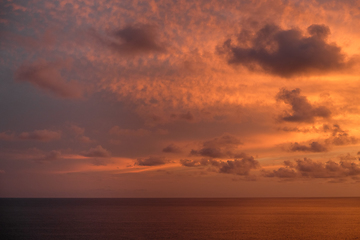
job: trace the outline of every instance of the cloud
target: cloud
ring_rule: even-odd
[[[96,166],[104,166],[108,165],[108,161],[107,163],[104,159],[94,159],[91,163]]]
[[[171,144],[169,145],[162,150],[163,152],[168,153],[180,153],[181,151],[181,149],[177,146],[175,144]]]
[[[294,169],[281,167],[282,168],[276,169],[278,170],[268,171],[263,171],[263,176],[268,177],[286,178],[293,178],[297,177],[297,173]]]
[[[201,162],[200,161],[196,161],[187,159],[181,159],[180,161],[181,165],[188,167],[194,167],[201,166]]]
[[[99,145],[94,148],[92,148],[88,151],[82,153],[81,155],[87,157],[104,157],[102,158],[110,157],[111,155],[109,151],[105,149],[100,145]]]
[[[162,157],[148,157],[150,158],[142,159],[137,159],[136,164],[140,166],[154,166],[163,165],[167,163],[167,161]]]
[[[80,136],[77,138],[80,142],[85,143],[91,143],[95,141],[93,139],[92,141],[89,137],[85,136]]]
[[[137,130],[129,129],[121,129],[120,127],[116,126],[115,126],[109,130],[109,133],[115,135],[122,136],[142,136],[149,135],[151,132],[149,130],[143,129],[135,129]]]
[[[291,145],[290,150],[291,151],[296,152],[294,151],[312,152],[324,152],[328,150],[327,147],[326,147],[321,144],[317,142],[313,142],[308,145],[310,146],[300,144],[296,142]]]
[[[300,30],[295,28],[287,30],[283,30],[279,26],[268,24],[252,35],[250,30],[243,30],[239,35],[239,44],[235,46],[230,39],[224,42],[222,50],[220,47],[220,52],[228,51],[229,57],[228,64],[237,64],[245,66],[251,70],[255,70],[259,66],[265,71],[275,75],[288,78],[296,75],[300,75],[312,73],[325,73],[349,68],[352,64],[354,60],[345,61],[345,54],[342,53],[341,48],[334,43],[328,43],[327,39],[330,34],[329,26],[313,24],[307,28],[308,35],[304,35]],[[244,42],[250,42],[250,47],[243,44]]]
[[[135,25],[129,25],[121,29],[114,31],[108,36],[104,37],[96,33],[92,32],[92,34],[98,41],[112,49],[121,54],[129,55],[133,55],[142,53],[159,52],[164,52],[165,50],[164,43],[158,42],[156,30],[154,26],[143,24],[137,24]]]
[[[250,170],[260,168],[260,163],[251,156],[249,156],[244,153],[242,153],[240,159],[237,159],[225,161],[219,161],[212,159],[192,160],[184,159],[180,160],[180,162],[183,166],[190,167],[209,166],[215,168],[219,174],[220,173],[231,174],[243,176],[248,176],[250,172]]]
[[[191,150],[190,154],[193,155],[197,155],[206,157],[217,158],[224,158],[229,157],[234,158],[243,157],[240,155],[234,154],[232,151],[236,149],[238,145],[242,144],[242,142],[236,137],[232,135],[228,134],[224,134],[223,136],[207,141],[206,140],[203,144],[203,148],[202,148],[198,150]]]
[[[69,124],[68,127],[73,135],[75,135],[76,139],[80,142],[85,143],[91,143],[95,141],[86,136],[84,136],[85,129],[73,124]]]
[[[69,125],[70,130],[74,133],[74,134],[79,136],[84,134],[85,130],[85,129],[73,124]]]
[[[179,119],[190,121],[194,120],[194,116],[188,111],[187,113],[183,114],[179,114]]]
[[[181,120],[192,121],[194,120],[194,118],[193,114],[189,111],[188,112],[179,114],[176,114],[174,113],[169,116],[173,119],[176,119],[177,118]]]
[[[14,140],[15,137],[13,133],[1,132],[0,135],[0,140],[9,141]]]
[[[61,132],[57,132],[44,129],[45,130],[36,130],[32,132],[22,132],[19,136],[18,138],[22,140],[35,140],[40,141],[47,142],[55,140],[59,140],[61,137]]]
[[[40,61],[35,63],[29,64],[25,64],[19,67],[15,74],[15,79],[18,81],[28,82],[43,90],[51,93],[58,97],[63,98],[81,98],[83,93],[83,89],[80,84],[74,81],[67,81],[62,77],[61,71],[65,66],[61,63]]]
[[[44,157],[33,159],[36,161],[51,161],[58,160],[61,156],[61,151],[53,150],[51,152],[43,156]]]
[[[282,101],[287,104],[291,105],[292,109],[292,113],[287,113],[283,116],[279,116],[282,121],[295,122],[314,122],[315,117],[330,118],[331,112],[327,107],[323,106],[315,107],[311,105],[305,96],[300,96],[300,89],[298,88],[290,91],[284,88],[282,88],[277,95],[276,98],[278,101]]]
[[[326,126],[325,131],[330,131],[332,132],[331,136],[327,139],[325,140],[327,143],[339,146],[344,145],[356,144],[357,143],[359,139],[355,137],[351,136],[345,131],[341,129],[339,125],[335,124],[334,124],[332,128],[328,126]]]
[[[285,167],[282,167],[276,170],[270,171],[263,170],[263,176],[267,177],[288,178],[315,178],[336,179],[340,179],[348,177],[355,177],[360,176],[360,165],[355,163],[348,160],[342,160],[338,163],[330,160],[325,163],[320,162],[316,162],[307,158],[295,160],[295,163],[284,162]]]

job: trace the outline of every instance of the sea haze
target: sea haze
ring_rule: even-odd
[[[46,239],[156,239],[360,239],[360,198],[251,198],[229,199],[130,199],[0,199],[1,207],[1,239],[35,239],[39,240]]]

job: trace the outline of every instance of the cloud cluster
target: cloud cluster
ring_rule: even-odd
[[[324,126],[324,131],[327,132],[331,132],[331,136],[327,139],[325,141],[326,143],[331,144],[338,146],[345,145],[355,144],[357,143],[359,139],[353,136],[351,136],[344,130],[342,130],[338,124],[334,124],[332,127],[327,125]]]
[[[285,115],[280,117],[281,121],[296,122],[305,122],[309,123],[314,121],[316,117],[327,118],[331,117],[331,112],[328,108],[324,106],[320,106],[316,107],[311,104],[305,96],[300,95],[300,90],[301,89],[297,88],[291,91],[284,88],[282,88],[276,96],[276,99],[290,105],[292,109],[292,113],[285,113]]]
[[[263,170],[263,176],[268,177],[275,178],[273,177],[280,178],[294,179],[297,178],[316,178],[337,179],[341,179],[349,177],[356,177],[360,176],[360,165],[350,161],[346,160],[342,160],[338,163],[330,160],[325,163],[319,162],[314,161],[308,158],[299,159],[294,162],[286,161],[284,163],[284,167],[271,171]]]
[[[190,154],[192,155],[199,156],[215,158],[238,158],[242,157],[242,154],[237,154],[233,152],[237,147],[239,145],[243,143],[236,137],[232,135],[228,134],[224,134],[223,136],[207,141],[204,142],[202,148],[198,150],[191,150]]]
[[[341,129],[341,127],[337,124],[329,125],[325,123],[322,127],[316,128],[306,129],[309,131],[301,131],[304,132],[312,132],[321,133],[327,136],[320,140],[304,142],[300,143],[296,142],[288,144],[285,144],[284,150],[295,152],[299,151],[300,152],[325,152],[330,150],[332,146],[336,146],[349,145],[355,144],[359,142],[359,138],[352,136],[351,137],[347,131]],[[295,127],[292,131],[299,131]]]
[[[300,75],[312,73],[326,73],[332,71],[341,70],[350,67],[353,61],[346,61],[340,47],[333,43],[328,43],[327,39],[330,33],[329,26],[313,24],[307,28],[307,34],[303,34],[300,30],[296,28],[285,30],[276,25],[268,24],[253,34],[247,30],[243,30],[239,35],[239,44],[235,44],[229,39],[223,45],[223,51],[229,52],[229,58],[228,62],[231,64],[240,64],[252,70],[259,66],[265,71],[275,75],[288,78],[296,75]],[[250,42],[250,46],[244,46],[242,42]]]
[[[327,147],[322,144],[318,142],[312,142],[308,145],[300,144],[297,142],[291,144],[290,151],[296,152],[294,151],[312,152],[324,152],[328,150]]]
[[[226,161],[220,161],[212,159],[193,160],[185,159],[180,160],[180,162],[183,166],[188,167],[196,167],[203,166],[203,167],[207,166],[217,169],[215,170],[219,173],[231,174],[243,176],[248,176],[251,170],[259,168],[260,166],[259,162],[256,160],[251,156],[249,156],[242,152],[241,157],[239,153],[239,159],[230,160]]]
[[[81,98],[83,94],[83,89],[80,84],[74,81],[68,81],[64,79],[60,71],[65,67],[67,67],[60,63],[41,61],[39,61],[34,63],[21,65],[15,74],[15,79],[19,81],[28,82],[39,88],[43,90],[51,93],[58,97],[63,98]]]

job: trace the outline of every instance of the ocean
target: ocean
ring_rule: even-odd
[[[201,240],[218,239],[324,239],[360,239],[360,198],[278,198],[190,199],[175,198],[161,199],[60,199],[0,199],[1,212],[0,223],[0,239],[48,240],[57,239],[62,240],[79,239],[83,240],[100,239],[108,240],[115,239],[186,239],[197,239]]]

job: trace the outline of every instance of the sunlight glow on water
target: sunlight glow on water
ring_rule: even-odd
[[[144,239],[360,239],[360,198],[291,198],[249,199],[244,199],[0,199],[1,209],[1,239]]]

